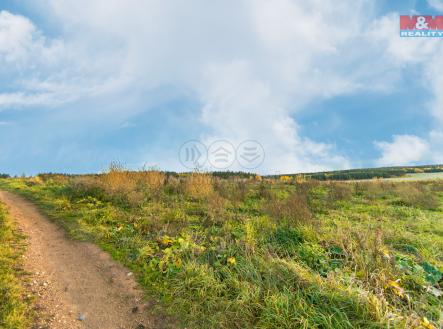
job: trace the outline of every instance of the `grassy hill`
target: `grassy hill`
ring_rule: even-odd
[[[167,174],[157,171],[129,172],[115,168],[106,174],[79,176],[45,175],[29,178],[0,179],[0,186],[23,195],[37,203],[75,238],[95,242],[132,270],[149,295],[159,299],[162,307],[168,309],[188,328],[436,328],[442,326],[443,216],[443,182],[402,182],[374,181],[345,183],[252,176],[248,178],[232,177],[224,178],[206,174]]]

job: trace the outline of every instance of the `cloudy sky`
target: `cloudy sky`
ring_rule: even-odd
[[[168,0],[0,0],[0,171],[14,174],[56,171],[78,173],[104,170],[111,161],[119,161],[129,167],[155,166],[171,170],[183,170],[177,156],[180,145],[193,138],[208,144],[219,139],[228,140],[235,145],[250,139],[260,141],[266,152],[265,162],[257,170],[263,174],[408,164],[443,163],[443,38],[399,38],[399,14],[443,14],[443,0]]]

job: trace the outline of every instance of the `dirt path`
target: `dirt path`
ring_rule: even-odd
[[[70,240],[65,236],[64,231],[39,213],[35,206],[21,198],[8,192],[0,191],[0,200],[7,204],[10,214],[27,237],[27,251],[24,257],[25,270],[30,273],[29,293],[36,295],[36,305],[39,316],[35,328],[67,329],[74,328],[96,328],[104,329],[127,328],[156,328],[160,327],[147,314],[148,305],[143,305],[141,292],[137,289],[137,285],[132,276],[127,270],[113,261],[110,256],[94,245]]]

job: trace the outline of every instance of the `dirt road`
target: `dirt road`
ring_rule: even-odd
[[[36,295],[36,307],[39,315],[34,328],[52,328],[56,329],[85,328],[109,329],[122,328],[159,328],[158,322],[147,314],[149,306],[143,303],[142,294],[138,289],[133,277],[127,270],[113,261],[108,254],[102,251],[96,246],[89,243],[73,241],[66,237],[64,231],[38,212],[35,206],[21,198],[11,193],[0,191],[0,200],[8,206],[10,214],[27,238],[27,251],[24,257],[24,269],[30,273],[29,288],[29,293]]]

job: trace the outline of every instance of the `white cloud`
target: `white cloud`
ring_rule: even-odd
[[[410,165],[427,159],[429,155],[428,153],[430,149],[428,142],[423,139],[413,135],[394,135],[392,143],[386,142],[375,142],[376,147],[380,149],[383,155],[377,160],[377,164],[382,166],[405,165]]]
[[[5,11],[0,11],[0,58],[4,59],[5,62],[9,63],[17,61],[22,61],[29,55],[29,51],[33,44],[33,36],[36,32],[34,25],[26,18],[22,16],[17,16]]]
[[[109,70],[115,63],[114,59],[99,59],[92,59],[87,53],[88,45],[79,46],[71,40],[53,39],[47,38],[28,18],[5,11],[0,11],[0,82],[7,81],[8,92],[0,92],[0,109],[42,106],[49,106],[54,107],[83,98],[92,97],[99,94],[110,93],[127,81],[122,75],[115,79],[115,72]]]
[[[5,31],[11,31],[16,24],[21,26],[15,36],[5,47],[4,58],[27,68],[26,78],[14,82],[17,88],[11,92],[0,94],[0,108],[43,105],[59,106],[64,103],[93,98],[120,95],[124,105],[103,107],[95,111],[121,111],[125,123],[130,116],[146,107],[140,100],[147,91],[166,86],[184,91],[203,105],[195,114],[209,131],[203,136],[206,140],[227,139],[237,142],[246,139],[256,139],[264,144],[267,154],[266,171],[307,171],[321,169],[350,167],[350,162],[331,145],[310,140],[301,135],[296,121],[298,112],[311,102],[360,90],[391,91],[400,77],[403,66],[429,56],[434,46],[398,40],[398,16],[392,15],[374,22],[377,33],[366,32],[368,26],[373,20],[374,2],[366,0],[315,0],[307,1],[277,0],[270,2],[265,0],[215,1],[195,0],[191,2],[150,0],[37,0],[41,7],[60,28],[60,39],[48,40],[27,18],[7,13],[3,14]]]
[[[63,43],[59,40],[47,40],[29,19],[20,15],[15,15],[7,11],[0,11],[0,63],[2,64],[0,72],[16,69],[22,71],[28,69],[38,69],[38,66],[48,68],[48,66],[56,64],[62,57],[64,49]]]
[[[428,4],[435,9],[441,11],[443,11],[443,1],[441,0],[428,0]]]

